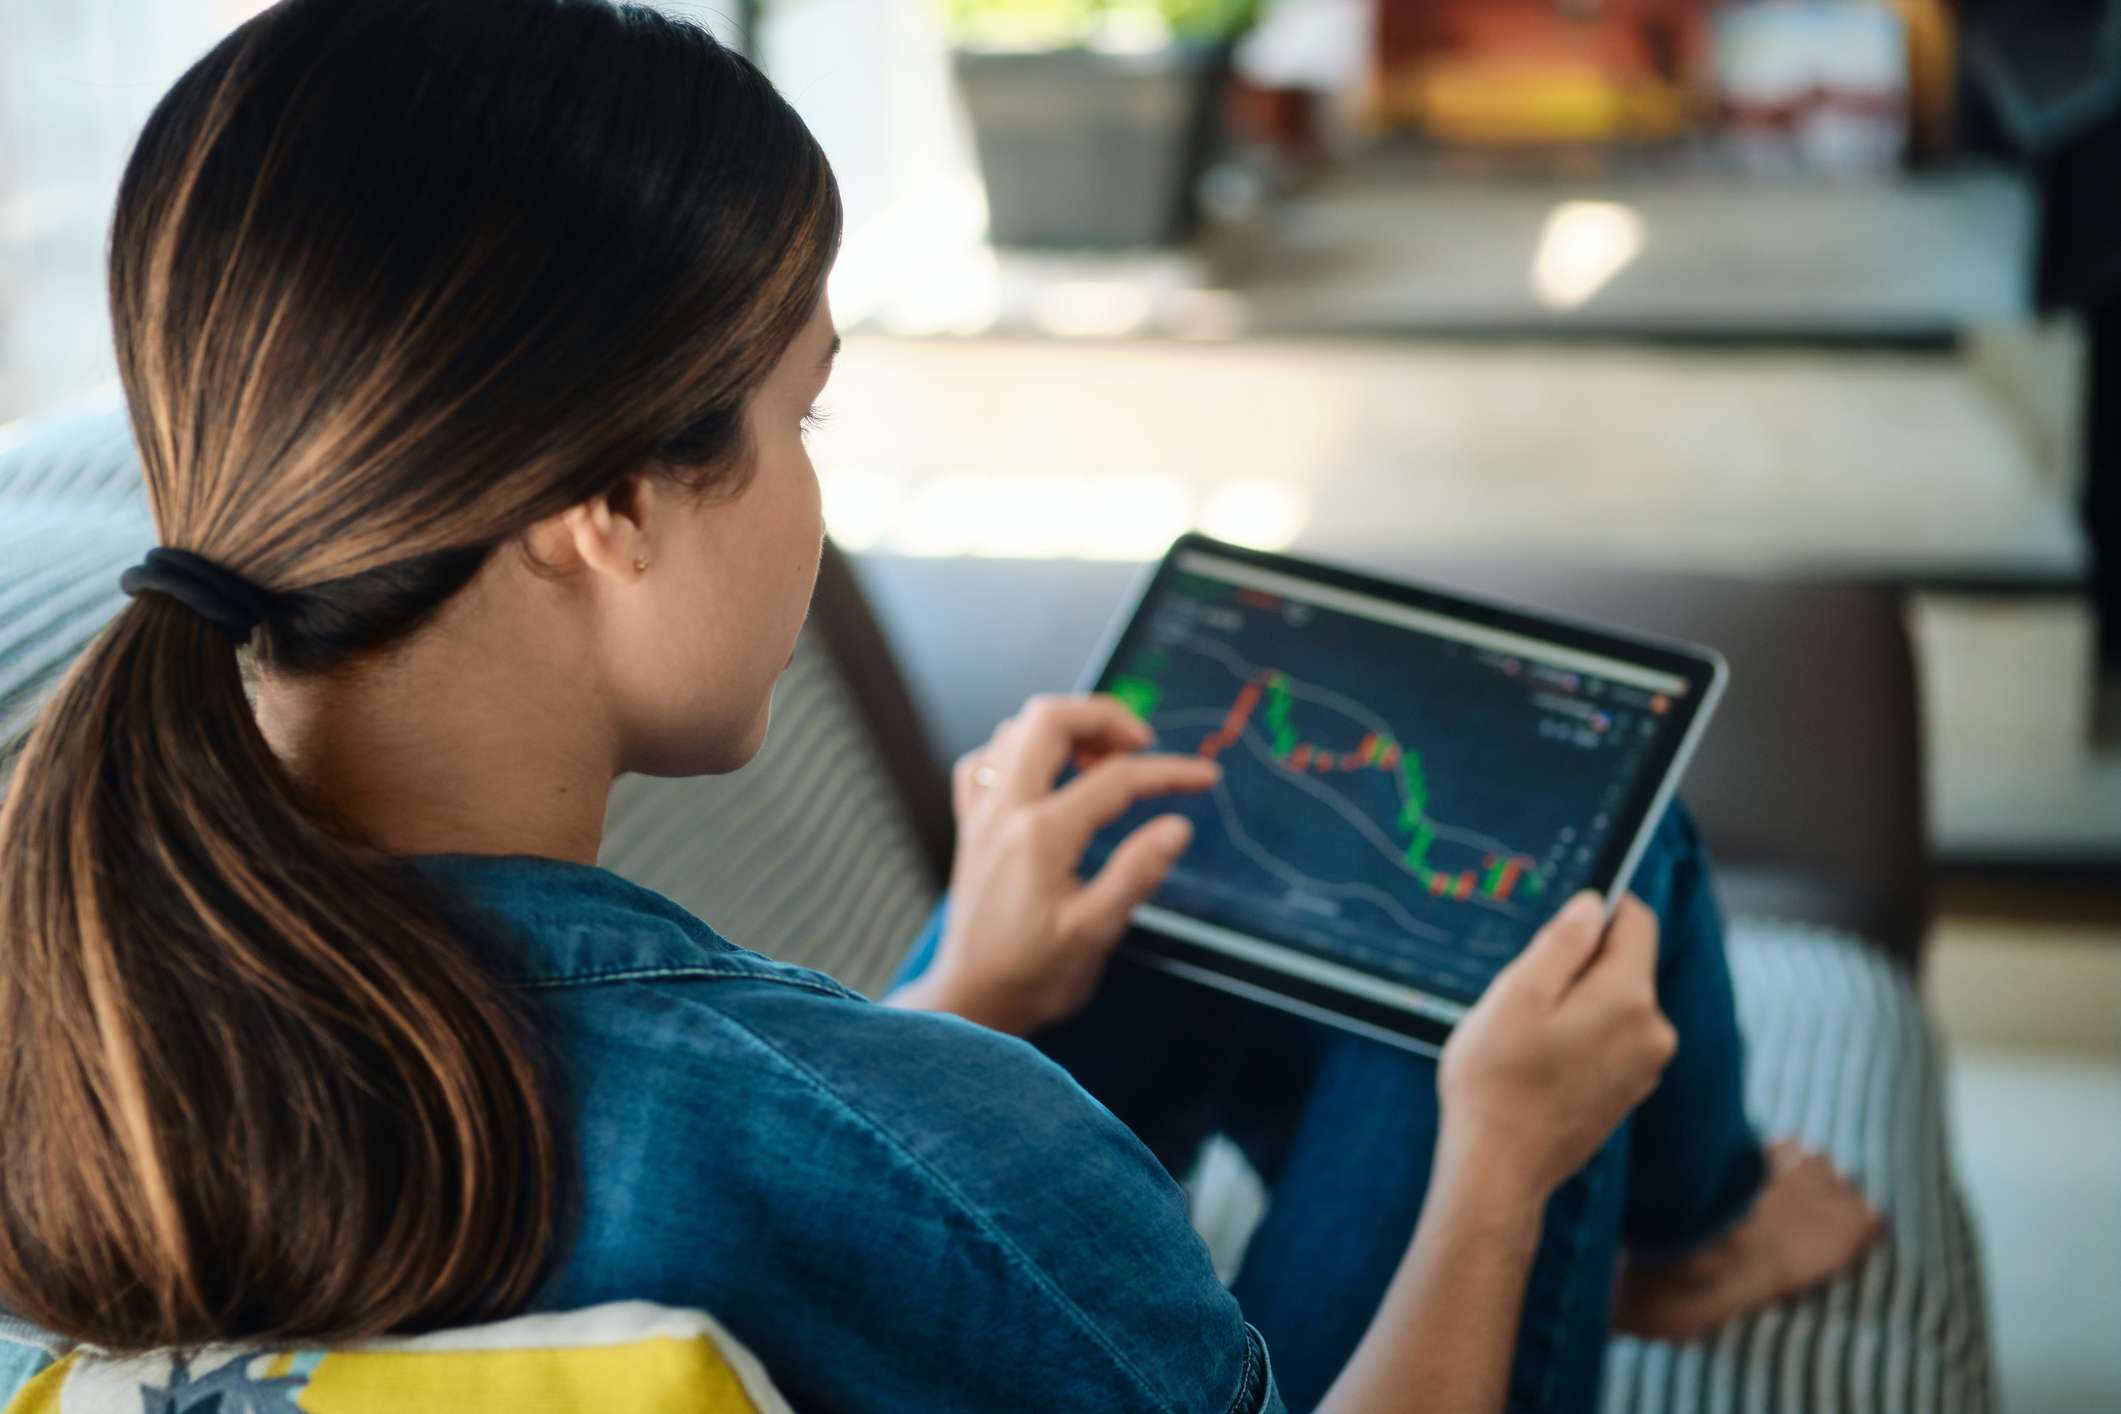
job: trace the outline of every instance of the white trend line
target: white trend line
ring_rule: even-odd
[[[1282,675],[1290,696],[1318,703],[1349,717],[1381,738],[1397,741],[1398,734],[1364,705],[1335,692]],[[1187,634],[1173,641],[1171,646],[1216,660],[1241,681],[1250,681],[1274,670],[1251,663],[1220,641]],[[1435,819],[1423,814],[1433,836],[1501,856],[1532,859],[1506,841],[1466,827]],[[1404,781],[1395,775],[1393,779],[1403,806],[1406,800]],[[1533,869],[1526,872],[1539,876],[1540,871]]]
[[[1302,891],[1332,897],[1352,896],[1365,899],[1390,915],[1410,934],[1446,944],[1459,942],[1454,935],[1417,920],[1391,895],[1370,885],[1360,883],[1330,884],[1307,875],[1260,846],[1245,830],[1230,799],[1227,784],[1219,781],[1211,790],[1226,829],[1233,842],[1258,865]]]
[[[1313,892],[1330,893],[1344,889],[1361,890],[1389,901],[1382,906],[1404,925],[1411,921],[1395,899],[1372,886],[1360,884],[1333,885],[1319,880],[1281,859],[1249,836],[1236,822],[1233,803],[1222,811],[1231,840],[1256,863],[1285,880]],[[1288,772],[1293,780],[1329,802],[1369,838],[1376,827],[1339,796],[1298,773]],[[1227,714],[1221,709],[1180,709],[1157,716],[1163,726],[1219,725]],[[1487,945],[1445,934],[1448,940],[1478,954],[1495,957],[1509,957],[1515,950],[1506,945]],[[1518,911],[1490,900],[1474,900],[1514,918],[1522,918]],[[1261,755],[1261,747],[1251,739],[1258,734],[1248,731],[1241,738],[1256,757]],[[1398,869],[1406,870],[1404,858],[1390,852],[1388,841],[1383,847]],[[1261,757],[1285,772],[1271,757]],[[1224,783],[1217,783],[1218,794],[1226,790]]]
[[[1396,739],[1397,735],[1389,724],[1377,718],[1367,706],[1330,690],[1290,679],[1284,673],[1291,695],[1317,702],[1352,718],[1380,737]],[[1273,670],[1249,663],[1227,645],[1215,640],[1188,634],[1176,641],[1175,646],[1215,659],[1242,681],[1248,681]]]
[[[1416,879],[1420,878],[1398,847],[1366,816],[1349,804],[1344,797],[1304,773],[1288,767],[1274,756],[1262,737],[1248,727],[1239,738],[1250,752],[1266,766],[1331,806],[1383,855],[1394,868]],[[1514,919],[1521,917],[1520,912],[1506,903],[1475,896],[1454,902],[1475,903]]]

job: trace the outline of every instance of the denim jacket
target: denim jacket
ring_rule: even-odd
[[[1215,1275],[1177,1185],[1124,1125],[1032,1046],[953,1017],[881,1007],[816,972],[776,962],[728,942],[673,902],[597,868],[536,858],[437,855],[412,862],[451,899],[470,906],[466,933],[497,975],[519,990],[554,1066],[559,1101],[579,1152],[577,1216],[535,1307],[558,1311],[626,1297],[707,1310],[759,1355],[796,1408],[841,1411],[1282,1411],[1262,1341]]]

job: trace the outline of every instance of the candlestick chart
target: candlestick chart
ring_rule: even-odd
[[[1098,837],[1085,864],[1093,869],[1128,830],[1153,814],[1175,810],[1194,819],[1195,841],[1154,901],[1172,909],[1468,1002],[1568,896],[1587,883],[1662,721],[1651,694],[1447,637],[1434,636],[1196,575],[1181,575],[1146,612],[1101,684],[1155,729],[1158,748],[1216,759],[1224,775],[1211,792],[1144,803]]]

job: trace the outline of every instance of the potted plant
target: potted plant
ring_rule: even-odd
[[[1218,104],[1234,42],[1257,16],[1261,0],[946,0],[957,76],[967,103],[988,198],[990,240],[1000,245],[1116,248],[1173,244],[1190,234],[1199,216],[1194,192],[1216,135]]]

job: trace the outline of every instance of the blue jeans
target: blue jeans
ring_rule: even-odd
[[[1222,1132],[1242,1147],[1268,1186],[1271,1199],[1232,1286],[1243,1312],[1265,1336],[1282,1393],[1292,1411],[1313,1407],[1354,1351],[1408,1245],[1427,1189],[1439,1118],[1434,1060],[1201,986],[1122,958],[1085,1011],[1033,1040],[1136,1133],[1175,1177],[1187,1173],[1208,1136]],[[1679,1050],[1654,1092],[1548,1204],[1521,1319],[1511,1379],[1512,1411],[1595,1410],[1617,1261],[1623,1249],[1650,1257],[1682,1254],[1719,1234],[1746,1212],[1765,1177],[1762,1147],[1742,1108],[1743,1055],[1706,853],[1690,816],[1676,803],[1660,823],[1631,888],[1660,917],[1659,1000],[1680,1035]],[[908,981],[929,966],[942,930],[933,923],[898,979]]]

